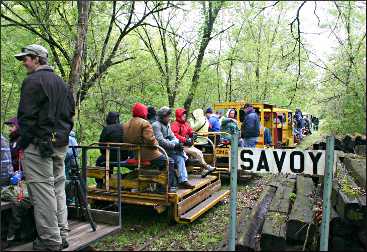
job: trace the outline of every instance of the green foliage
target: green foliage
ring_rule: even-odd
[[[290,201],[293,203],[295,202],[296,198],[296,194],[294,193],[290,193],[289,196]]]
[[[243,100],[267,102],[294,109],[298,107],[321,117],[324,132],[348,133],[364,133],[366,129],[365,54],[366,50],[365,29],[365,18],[363,11],[354,2],[338,2],[339,10],[333,5],[329,7],[331,15],[335,20],[319,23],[325,27],[334,27],[340,10],[341,17],[337,22],[335,33],[343,44],[339,44],[335,51],[324,64],[317,62],[328,70],[323,70],[310,61],[307,45],[301,47],[300,56],[301,72],[298,76],[298,59],[297,42],[290,32],[288,16],[293,16],[300,3],[296,2],[280,2],[275,6],[261,10],[269,4],[265,2],[213,2],[213,8],[222,5],[212,33],[213,38],[209,43],[203,62],[198,85],[191,108],[204,108],[217,102]],[[167,30],[167,40],[168,72],[163,75],[152,56],[137,33],[143,31],[141,26],[124,37],[116,53],[117,59],[132,58],[109,68],[90,88],[85,99],[77,109],[75,129],[80,142],[89,143],[97,141],[108,111],[119,111],[123,122],[127,121],[131,115],[130,108],[136,102],[140,102],[158,107],[168,105],[169,95],[164,78],[168,76],[170,86],[174,87],[177,68],[182,76],[177,89],[172,88],[171,93],[176,92],[174,107],[183,106],[192,81],[195,61],[189,61],[190,55],[197,56],[205,18],[208,2],[176,2],[182,9],[169,8],[159,13]],[[50,46],[43,39],[31,32],[2,18],[1,37],[1,64],[2,68],[1,83],[1,123],[16,114],[22,80],[26,76],[20,62],[16,61],[13,56],[26,44],[39,43],[43,45],[50,51]],[[9,2],[5,3],[13,9],[13,14],[2,5],[2,13],[14,18],[15,12],[28,23],[49,25],[49,29],[55,39],[66,51],[70,58],[73,54],[78,14],[76,2],[48,1],[44,4],[37,2]],[[111,16],[113,3],[109,1],[92,2],[89,21],[87,41],[87,53],[82,69],[82,83],[86,83],[97,70]],[[164,63],[164,55],[157,27],[147,25],[147,30],[158,59]],[[130,2],[117,2],[121,16],[116,22],[122,29],[127,22],[131,6]],[[120,33],[118,25],[112,27],[110,40],[106,47],[106,56],[111,52]],[[67,82],[70,66],[61,52],[57,50]],[[176,39],[178,48],[182,50],[182,56],[176,69],[174,44],[172,38]],[[36,7],[43,20],[37,20],[30,11],[29,6]],[[55,69],[57,74],[62,74],[55,61],[55,57],[51,56],[50,63]],[[144,23],[155,24],[154,19],[151,15]],[[35,25],[36,31],[42,31],[41,26]],[[137,10],[137,15],[142,11],[141,6]],[[345,32],[349,26],[349,33]],[[135,15],[133,21],[137,20]]]

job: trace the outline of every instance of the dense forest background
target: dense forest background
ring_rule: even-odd
[[[321,117],[324,132],[345,133],[366,132],[366,2],[316,2],[312,1],[240,2],[218,2],[142,1],[136,2],[116,1],[1,1],[1,124],[10,117],[16,115],[20,89],[25,72],[20,62],[15,60],[14,55],[25,45],[36,43],[43,45],[49,50],[50,64],[72,89],[77,101],[76,130],[79,140],[87,143],[97,140],[108,110],[121,112],[123,122],[130,118],[130,108],[137,101],[158,107],[165,105],[175,108],[183,106],[188,109],[204,108],[217,102],[240,100],[266,102],[293,109],[297,107]],[[336,42],[332,53],[324,60],[307,42],[301,14],[307,4],[314,9],[312,15],[320,27],[327,30]],[[320,14],[319,7],[327,3],[327,13]]]

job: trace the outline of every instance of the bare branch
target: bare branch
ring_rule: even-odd
[[[268,6],[262,7],[258,13],[252,18],[252,21],[256,19],[258,15],[259,15],[268,8],[276,6],[280,1],[276,1],[276,2]]]

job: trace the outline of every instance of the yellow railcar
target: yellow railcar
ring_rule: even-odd
[[[123,143],[119,144],[111,143],[95,143],[106,146],[106,163],[105,167],[97,167],[93,165],[88,165],[86,177],[103,180],[103,188],[98,188],[94,185],[88,186],[88,199],[90,203],[103,202],[117,202],[120,196],[122,203],[136,205],[153,207],[159,214],[166,210],[170,211],[170,215],[177,223],[191,223],[211,208],[229,194],[229,190],[221,190],[221,182],[219,174],[209,175],[202,179],[200,175],[189,174],[189,182],[196,187],[192,189],[182,189],[178,188],[176,192],[169,192],[168,183],[168,175],[169,165],[167,160],[165,169],[159,170],[151,166],[149,162],[140,159],[140,152],[142,147],[158,148],[165,155],[168,161],[168,157],[164,149],[158,146],[145,146]],[[110,175],[109,158],[110,148],[112,147],[135,152],[135,159],[120,162],[119,166],[129,169],[127,173],[122,175],[121,179],[118,179],[118,173]],[[121,187],[121,192],[118,196],[117,189]],[[192,166],[193,170],[197,170],[199,167]]]
[[[254,102],[252,104],[259,117],[261,126],[257,144],[256,143],[256,148],[267,148],[271,147],[286,148],[294,148],[293,129],[293,113],[291,110],[283,108],[278,108],[274,105],[263,103]],[[215,157],[217,171],[224,173],[230,173],[230,158],[231,148],[230,144],[224,145],[220,143],[219,138],[221,134],[227,134],[223,132],[209,132],[201,134],[207,136],[212,140],[214,148],[204,146],[201,148],[207,161],[212,161],[211,157]],[[238,126],[240,129],[245,117],[244,105],[247,103],[244,101],[238,101],[236,102],[226,102],[214,104],[214,110],[224,110],[225,113],[229,109],[235,109]],[[272,137],[272,145],[265,145],[264,132],[265,127],[266,128],[270,129]],[[242,174],[241,169],[238,174]],[[215,155],[210,154],[215,152]]]

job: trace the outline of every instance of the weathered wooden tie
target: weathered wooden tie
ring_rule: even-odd
[[[250,214],[245,216],[247,217],[243,221],[244,224],[241,227],[239,231],[237,244],[236,245],[236,250],[244,251],[254,251],[256,248],[256,237],[262,229],[266,214],[269,206],[276,191],[276,187],[272,186],[265,187],[258,200],[256,206],[252,209]]]
[[[313,223],[313,201],[311,197],[314,191],[315,187],[312,178],[301,176],[297,176],[296,189],[296,199],[290,213],[289,218],[287,224],[287,228],[286,233],[287,239],[300,242],[304,242],[306,238],[308,228],[310,225],[309,233],[309,237],[312,237],[315,231],[315,227]]]

